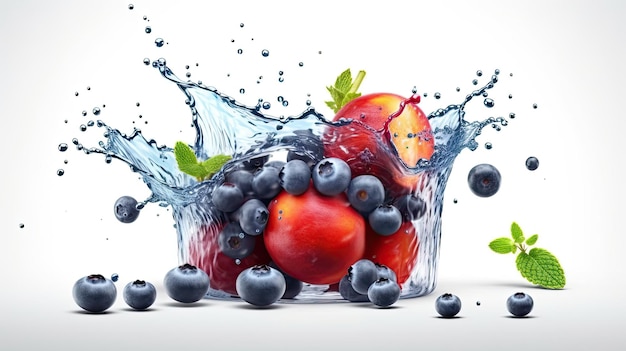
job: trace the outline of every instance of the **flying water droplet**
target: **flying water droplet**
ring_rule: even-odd
[[[155,39],[155,45],[158,47],[162,47],[164,44],[164,40],[162,38],[159,38]]]
[[[58,176],[63,176],[65,171],[62,169],[58,169],[56,173]]]
[[[484,145],[487,150],[493,149],[492,148],[493,146],[491,142],[486,142],[485,145]]]
[[[95,115],[99,115],[101,111],[102,110],[98,107],[94,107],[92,111],[93,114]]]
[[[151,34],[151,28],[150,26],[146,26],[145,28],[145,32],[149,34],[150,32]]]
[[[485,98],[484,101],[484,105],[489,108],[495,107],[494,106],[495,104],[493,99],[489,98]]]
[[[262,50],[262,56],[264,57],[268,57],[269,55],[269,51],[267,50]]]
[[[63,152],[67,151],[68,147],[69,146],[65,143],[60,143],[58,146],[58,150],[62,152]]]
[[[434,95],[435,99],[439,99],[441,98],[441,94],[438,92],[434,93]]]

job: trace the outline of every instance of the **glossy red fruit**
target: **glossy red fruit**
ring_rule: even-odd
[[[391,269],[396,273],[398,284],[402,284],[407,281],[417,261],[419,240],[415,230],[411,222],[404,222],[398,231],[388,236],[380,235],[373,231],[370,226],[367,227],[366,242],[366,247],[364,257],[376,263],[385,265]]]
[[[238,261],[222,253],[218,243],[218,238],[221,228],[213,226],[202,226],[196,239],[192,239],[189,245],[189,263],[203,270],[209,275],[210,281],[210,288],[223,291],[237,296],[236,287],[236,280],[239,273],[248,268],[256,265],[265,264],[269,264],[271,260],[265,248],[262,237],[255,237],[255,247],[252,253],[246,257]]]
[[[314,284],[336,284],[347,272],[349,267],[363,255],[365,247],[365,222],[362,216],[351,207],[344,194],[330,197],[322,195],[311,186],[304,194],[296,196],[283,191],[269,205],[270,216],[263,235],[267,250],[275,264],[287,274],[303,282]]]
[[[354,122],[344,126],[329,128],[324,135],[325,153],[327,157],[339,157],[350,165],[353,176],[364,174],[375,174],[395,195],[413,190],[420,176],[410,172],[408,168],[415,167],[420,159],[430,159],[434,151],[434,138],[427,116],[418,106],[419,96],[406,99],[399,95],[388,93],[375,93],[361,96],[353,100],[340,109],[334,117],[334,121],[351,118]]]

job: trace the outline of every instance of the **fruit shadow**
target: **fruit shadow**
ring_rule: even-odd
[[[68,312],[70,312],[70,313],[86,315],[107,315],[114,314],[117,312],[109,310],[108,310],[100,312],[92,312],[84,310],[73,310]]]
[[[163,303],[163,305],[170,307],[179,308],[198,308],[205,307],[210,304],[205,302],[204,300],[200,300],[202,301],[198,301],[191,303],[187,303],[177,302],[175,301]]]
[[[462,319],[466,317],[460,316],[447,317],[439,316],[433,316],[433,318],[438,319],[449,320]]]
[[[245,310],[271,310],[280,309],[285,307],[285,305],[279,304],[273,304],[266,306],[257,306],[247,303],[243,303],[245,304],[238,304],[232,307]]]
[[[502,318],[517,319],[533,319],[538,317],[536,316],[518,316],[510,315],[506,315],[501,317],[504,317]]]
[[[524,289],[545,290],[557,291],[560,290],[568,290],[567,288],[555,289],[551,289],[540,286],[527,283],[521,283],[501,282],[497,282],[493,283],[488,283],[485,285],[501,287],[506,287],[520,289]]]

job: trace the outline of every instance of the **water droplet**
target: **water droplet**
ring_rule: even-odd
[[[62,169],[58,169],[56,173],[58,176],[63,176],[64,174],[64,170]]]
[[[485,90],[482,94],[483,97],[488,97],[488,92],[486,91]]]
[[[264,57],[268,57],[269,55],[269,51],[267,50],[262,50],[262,56]]]
[[[74,138],[73,137],[72,142],[74,145],[78,145],[79,144],[78,139]]]
[[[477,70],[476,75],[480,77],[481,75],[482,77],[483,73],[481,70]]]
[[[119,275],[117,273],[113,273],[111,276],[111,280],[114,282],[117,282],[119,278]]]
[[[99,115],[101,111],[99,107],[94,107],[92,111],[93,114],[95,115]]]
[[[493,99],[489,98],[485,98],[484,101],[484,105],[489,108],[493,107],[495,104]]]
[[[495,72],[493,72],[497,75],[501,74],[500,73],[500,70],[499,69],[495,69]]]
[[[460,92],[460,87],[456,87],[456,91],[459,92]]]
[[[278,73],[281,77],[284,73],[283,71],[279,71]]]
[[[85,131],[87,130],[87,126],[85,124],[81,124],[79,128],[80,128],[80,130],[84,132]]]
[[[484,145],[487,150],[493,149],[491,148],[493,147],[492,143],[488,142],[486,142],[485,145]]]
[[[304,63],[303,65],[303,62],[299,62],[298,66],[299,64],[299,67],[303,67]]]
[[[513,75],[513,73],[510,73],[511,78]]]
[[[87,90],[89,91],[91,89],[90,86],[87,86],[86,89]]]
[[[238,91],[242,94],[246,93],[245,92],[245,90],[246,89],[242,88]]]
[[[161,38],[157,38],[156,40],[155,38],[155,43],[157,47],[162,47],[164,44],[164,40]]]
[[[242,49],[238,49],[237,52],[238,54],[242,54],[243,52],[243,50]]]
[[[270,108],[271,106],[270,102],[264,102],[262,105],[263,109],[267,109],[266,110]]]
[[[287,105],[288,107],[288,101],[287,100],[283,100],[282,103],[282,105],[286,107]]]
[[[243,28],[244,27],[244,23],[240,23],[240,27]]]
[[[428,96],[428,93],[424,92],[426,93],[423,93],[423,96],[426,97]]]
[[[412,89],[412,93],[415,94],[417,93],[417,89],[415,85]]]
[[[19,228],[24,228],[25,225],[22,223],[20,223],[19,226]]]
[[[508,99],[510,99],[514,98],[513,97],[512,93],[511,95],[510,93],[508,97],[510,98]]]
[[[60,143],[58,146],[58,150],[62,152],[63,152],[67,151],[68,147],[69,146],[65,143]]]
[[[241,264],[241,260],[237,258],[238,259],[234,259],[236,260],[234,261],[236,265],[240,265]]]
[[[476,305],[479,306],[481,305],[481,302],[480,301],[476,301]]]
[[[515,113],[511,112],[509,115],[509,118],[514,119],[516,117]]]
[[[459,202],[458,201],[455,197],[453,200],[453,204],[454,202],[455,204]]]
[[[75,96],[79,96],[79,92],[77,90],[75,93]]]
[[[278,96],[277,100],[278,102],[282,102],[284,100],[283,96]]]
[[[533,171],[537,169],[539,165],[539,162],[537,158],[533,156],[529,157],[528,157],[525,163],[527,169]]]
[[[64,162],[64,164],[68,164],[68,160],[66,159],[62,162]]]
[[[472,82],[473,85],[477,85],[478,84],[478,80],[476,79],[475,78]]]
[[[533,105],[533,109],[537,109],[538,106],[535,102]]]
[[[307,106],[311,106],[312,103],[311,100],[306,100],[306,104]]]
[[[150,26],[146,26],[145,28],[145,32],[149,34],[150,32],[151,34],[151,28]]]
[[[191,77],[191,73],[189,72],[187,72],[186,75],[187,78],[190,78]]]
[[[150,59],[148,58],[144,58],[143,61],[144,64],[146,65],[150,65]]]
[[[284,80],[284,78],[283,77],[279,77],[278,80],[279,82],[283,82]]]
[[[441,98],[441,94],[438,92],[437,91],[434,95],[434,96],[436,99],[440,99]]]
[[[66,120],[65,118],[64,123],[66,123],[67,125],[68,121],[67,118]]]
[[[134,9],[134,5],[133,4],[129,4],[128,7],[129,11],[130,10]]]

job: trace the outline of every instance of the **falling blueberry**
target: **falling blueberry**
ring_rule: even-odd
[[[529,157],[528,157],[525,164],[527,169],[533,171],[537,169],[539,165],[539,162],[537,158],[533,156]]]

